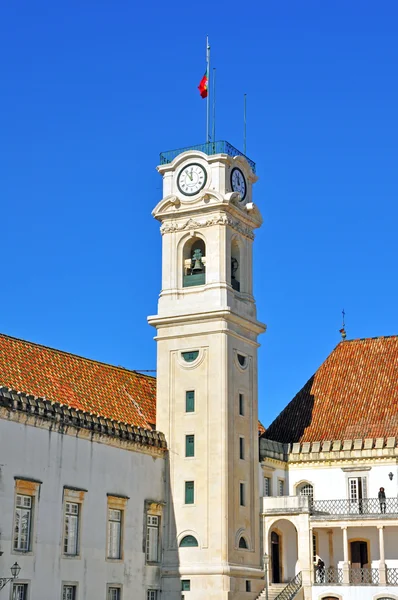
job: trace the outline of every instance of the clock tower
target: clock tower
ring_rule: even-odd
[[[157,168],[163,179],[163,197],[152,213],[161,224],[162,244],[162,284],[157,315],[149,317],[149,323],[157,328],[157,428],[165,433],[169,449],[167,479],[168,496],[164,516],[161,586],[163,600],[180,600],[182,594],[186,600],[255,599],[264,586],[260,547],[257,390],[257,337],[266,327],[257,320],[253,294],[252,251],[255,230],[262,222],[260,212],[253,202],[253,187],[257,179],[254,164],[225,141],[161,154],[161,165]]]

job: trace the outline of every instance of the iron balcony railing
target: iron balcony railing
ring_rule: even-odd
[[[300,571],[287,585],[275,598],[275,600],[293,600],[302,586],[302,574]]]
[[[361,568],[349,567],[349,585],[355,586],[368,585],[380,585],[380,572],[378,568]],[[314,585],[318,586],[325,585],[343,585],[343,569],[334,567],[322,568],[315,567],[314,572]],[[398,585],[398,568],[386,568],[386,585]]]
[[[388,568],[386,569],[387,573],[387,585],[398,585],[398,568]]]
[[[192,150],[200,151],[208,155],[222,154],[226,154],[233,157],[237,156],[241,156],[245,158],[249,164],[254,174],[256,170],[255,162],[250,159],[234,147],[229,142],[225,141],[206,142],[208,143],[181,148],[160,153],[160,163],[161,165],[170,163],[180,154],[187,151]]]
[[[367,498],[354,501],[346,499],[326,500],[313,500],[310,505],[310,512],[313,517],[329,517],[333,516],[344,517],[359,517],[370,516],[380,518],[398,518],[398,498],[387,498],[385,502],[380,502],[378,498]]]
[[[331,567],[325,568],[321,568],[315,567],[314,572],[314,585],[327,585],[325,584],[342,585],[343,583],[343,570],[340,568]]]

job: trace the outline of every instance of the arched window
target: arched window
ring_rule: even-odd
[[[239,291],[241,290],[240,277],[240,250],[239,245],[236,239],[233,239],[231,246],[231,284],[234,290]]]
[[[242,536],[239,541],[239,548],[244,549],[248,549],[248,545],[244,537]]]
[[[312,502],[313,499],[313,487],[310,483],[306,482],[304,482],[297,487],[297,495],[305,496],[309,497]]]
[[[179,545],[181,547],[198,547],[198,543],[196,538],[195,537],[191,535],[186,535],[188,536],[183,537]]]
[[[185,243],[183,251],[183,287],[188,287],[202,285],[206,284],[206,251],[205,242],[200,238],[196,237],[192,237]]]

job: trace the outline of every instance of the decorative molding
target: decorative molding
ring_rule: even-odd
[[[199,220],[192,218],[190,218],[184,221],[165,221],[160,228],[161,234],[170,233],[199,229],[216,225],[227,225],[251,240],[254,240],[254,235],[253,230],[249,227],[244,225],[240,222],[224,214],[215,215],[203,220]]]

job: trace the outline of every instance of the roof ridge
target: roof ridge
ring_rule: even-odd
[[[144,374],[140,371],[135,370],[120,366],[93,359],[70,352],[42,344],[34,342],[13,336],[6,334],[0,332],[0,337],[5,338],[19,342],[22,342],[31,346],[43,348],[47,350],[76,358],[80,360],[105,366],[116,370],[125,371],[132,373],[140,377],[146,377],[152,379],[156,379],[156,377],[151,375]]]
[[[338,346],[339,345],[343,343],[350,342],[357,342],[370,340],[381,339],[398,338],[398,334],[393,334],[391,335],[372,336],[360,338],[346,339],[343,341],[339,342]]]

